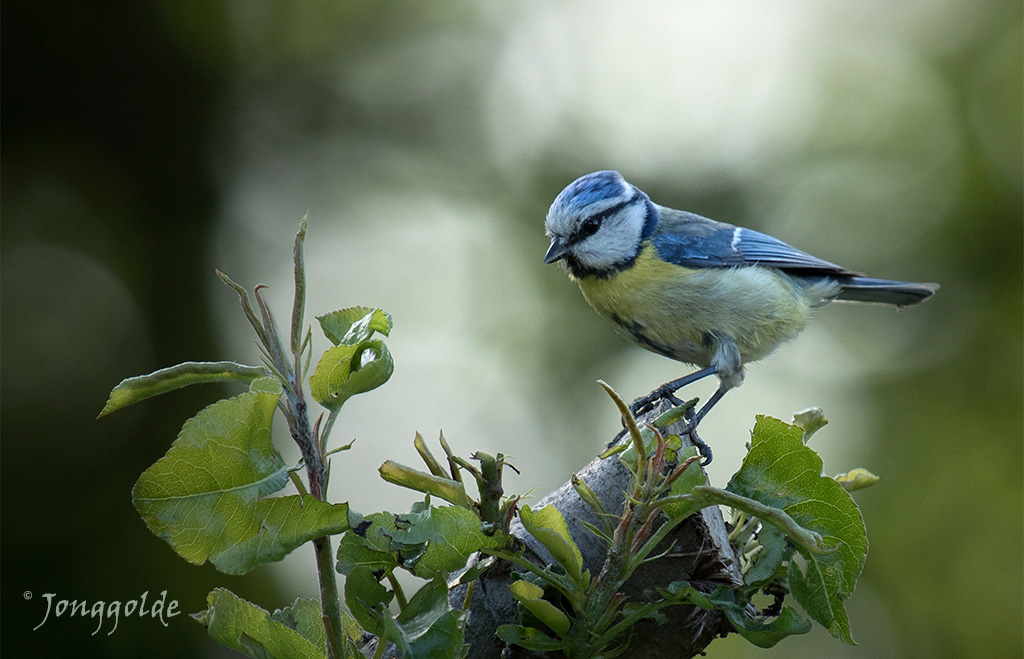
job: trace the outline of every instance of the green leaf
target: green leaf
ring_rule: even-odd
[[[496,635],[504,642],[514,644],[530,650],[545,652],[561,650],[565,647],[564,642],[553,638],[534,628],[517,625],[500,625],[496,631]]]
[[[274,611],[271,615],[272,619],[298,632],[301,636],[314,644],[320,652],[326,654],[326,641],[321,606],[318,601],[310,598],[298,598],[290,606]]]
[[[701,592],[684,579],[670,583],[667,587],[658,589],[659,594],[669,601],[679,604],[687,604],[699,607],[704,610],[714,610],[719,602],[713,601],[712,597]],[[730,589],[727,605],[734,605],[734,597]],[[718,594],[718,588],[711,596]]]
[[[790,607],[786,606],[782,610],[779,616],[767,622],[758,621],[752,618],[739,608],[723,607],[724,612],[738,633],[749,642],[760,648],[770,648],[788,636],[808,633],[812,626],[808,620],[799,615]]]
[[[462,648],[463,636],[463,612],[450,609],[447,598],[448,590],[443,579],[439,575],[419,589],[396,619],[387,608],[394,595],[377,581],[369,567],[356,567],[345,581],[345,600],[352,614],[364,629],[379,636],[383,635],[400,649],[404,659],[432,659],[436,657],[456,657]]]
[[[276,659],[263,644],[258,642],[243,631],[240,635],[238,641],[239,648],[241,652],[255,659]]]
[[[814,553],[798,543],[799,550],[807,562],[806,574],[791,560],[789,579],[791,591],[797,601],[812,618],[827,628],[832,635],[848,643],[853,643],[843,602],[852,594],[866,559],[867,541],[863,520],[854,501],[836,480],[822,475],[821,458],[804,444],[804,430],[770,417],[758,416],[752,436],[752,444],[741,468],[726,487],[728,491],[784,511],[801,527],[819,535],[824,545],[833,551]]]
[[[630,442],[626,448],[620,452],[619,458],[627,467],[630,471],[635,473],[637,470],[637,447],[635,442]],[[647,425],[639,428],[639,434],[642,440],[647,456],[652,455],[656,449],[656,439],[655,435]]]
[[[503,545],[503,539],[497,535],[486,535],[481,528],[481,522],[474,512],[460,507],[451,506],[437,507],[417,502],[411,513],[395,516],[395,528],[384,530],[384,534],[392,537],[392,546],[410,549],[426,545],[424,550],[416,556],[414,571],[417,576],[427,578],[438,573],[449,573],[464,567],[470,555],[483,548],[496,548]]]
[[[565,613],[548,601],[543,599],[543,589],[538,585],[520,579],[508,587],[516,599],[541,622],[553,631],[561,638],[565,638],[570,630],[571,624]]]
[[[445,477],[426,473],[389,460],[379,467],[380,476],[388,482],[446,500],[450,503],[465,508],[470,508],[472,504],[466,493],[464,484]]]
[[[758,533],[758,542],[761,546],[761,550],[757,555],[753,563],[744,576],[744,582],[749,585],[758,585],[766,583],[773,579],[782,563],[790,559],[794,553],[794,549],[783,532],[773,525],[764,524]]]
[[[571,478],[571,484],[577,494],[593,511],[599,515],[605,514],[605,509],[603,504],[600,499],[590,486],[586,482],[579,478],[577,474],[573,474]]]
[[[604,458],[616,453],[620,454],[620,460],[633,472],[637,471],[636,448],[635,442],[628,445],[621,444],[606,451],[601,457]],[[688,454],[681,454],[682,440],[676,435],[662,436],[666,444],[666,459],[670,462],[683,461]],[[657,439],[653,431],[646,425],[638,429],[648,457],[654,454],[657,449]],[[669,410],[665,414],[669,414],[674,410],[683,409],[677,407]],[[622,450],[614,450],[620,446]],[[698,466],[697,472],[701,471]]]
[[[463,612],[451,609],[448,602],[448,589],[444,580],[438,576],[420,588],[397,618],[388,616],[384,621],[387,638],[399,647],[404,659],[433,659],[441,657],[457,657],[463,648]]]
[[[352,615],[363,629],[373,634],[380,636],[383,631],[383,619],[391,617],[387,608],[395,594],[388,590],[375,578],[372,570],[368,567],[357,567],[352,570],[345,580],[344,595],[346,604]]]
[[[355,646],[363,644],[363,629],[354,618],[347,611],[340,611],[344,644],[352,647],[351,651],[347,652],[347,657],[357,657]]]
[[[691,463],[672,484],[670,490],[670,495],[685,495],[691,493],[694,487],[706,485],[708,476],[702,471],[699,460]],[[688,516],[694,513],[692,504],[682,503],[667,504],[664,508],[665,513],[672,519]],[[697,449],[691,446],[680,449],[677,453],[677,459],[681,464],[687,459],[697,455]]]
[[[719,610],[724,612],[737,631],[750,642],[759,647],[766,648],[771,647],[787,636],[809,632],[811,626],[809,622],[795,613],[790,607],[784,607],[779,616],[769,621],[756,620],[748,615],[746,603],[736,601],[738,592],[730,586],[722,585],[709,594],[704,594],[686,581],[676,581],[657,591],[667,600],[677,604],[689,604],[705,610]]]
[[[570,535],[564,518],[558,509],[549,505],[535,511],[531,510],[529,506],[523,506],[520,512],[520,518],[524,526],[529,533],[548,549],[555,561],[561,565],[577,584],[582,581],[582,558],[580,550],[572,539]]]
[[[457,507],[434,507],[424,502],[416,502],[411,512],[397,515],[389,512],[376,513],[366,517],[367,524],[359,532],[349,531],[340,541],[337,552],[337,572],[349,574],[358,567],[366,567],[376,571],[391,572],[398,567],[402,567],[423,578],[429,578],[438,573],[449,573],[464,567],[470,554],[484,548],[502,547],[504,538],[497,534],[491,536],[482,532],[480,521],[472,511]]]
[[[274,377],[268,376],[266,377],[261,377],[254,380],[250,383],[250,391],[259,392],[274,393],[280,395],[284,392],[280,381]]]
[[[295,284],[294,291],[290,338],[290,345],[292,353],[298,355],[302,350],[303,341],[302,336],[306,298],[306,280],[304,250],[304,243],[306,235],[308,216],[308,212],[300,221],[293,247],[294,279]]]
[[[422,436],[419,432],[415,432],[414,447],[430,471],[431,475],[447,479],[450,475],[443,468],[433,455]]]
[[[652,424],[657,428],[665,428],[684,419],[686,412],[695,407],[699,399],[695,398],[684,402],[682,405],[671,407],[654,420]]]
[[[322,659],[325,655],[324,650],[300,632],[273,618],[266,610],[238,597],[226,589],[218,588],[210,593],[207,599],[208,609],[192,616],[208,629],[209,636],[222,645],[240,652],[254,659],[259,659],[268,653],[272,657],[303,659]]]
[[[798,563],[791,561],[789,565],[788,576],[790,592],[803,609],[815,620],[827,628],[830,634],[851,645],[855,644],[850,631],[849,622],[843,601],[841,578],[838,570],[824,562],[808,561],[806,574],[802,571]]]
[[[825,554],[835,551],[835,547],[825,543],[820,534],[801,526],[781,508],[763,503],[756,499],[744,496],[728,491],[706,486],[694,487],[691,494],[680,497],[670,496],[662,500],[668,502],[680,500],[692,502],[698,510],[711,505],[724,505],[745,512],[752,517],[756,517],[779,528],[803,551],[814,554]]]
[[[273,393],[251,392],[212,404],[186,422],[167,454],[142,474],[131,491],[134,505],[152,532],[167,541],[178,554],[195,565],[210,560],[221,572],[241,575],[260,564],[281,559],[300,544],[324,535],[347,530],[347,504],[326,504],[310,496],[264,497],[283,488],[288,481],[288,467],[271,443],[271,422],[279,396]]]
[[[393,360],[385,344],[378,340],[371,340],[352,345],[343,344],[328,349],[321,357],[316,369],[310,379],[311,392],[315,400],[331,411],[339,409],[352,396],[374,389],[385,383],[393,373]]]
[[[336,345],[355,345],[363,342],[370,338],[375,331],[388,336],[394,324],[391,315],[379,309],[357,306],[336,311],[317,317],[322,329],[329,340]]]
[[[234,382],[249,383],[256,379],[268,375],[263,367],[248,366],[228,361],[221,362],[187,362],[159,370],[147,375],[125,379],[112,390],[105,406],[97,418],[101,417],[140,401],[177,389],[195,384],[219,382]]]
[[[448,583],[451,588],[463,585],[467,585],[478,578],[498,562],[499,559],[493,556],[489,556],[477,561],[471,566],[463,571],[459,572],[455,578]]]
[[[323,536],[341,533],[348,530],[348,505],[344,503],[332,504],[320,501],[311,495],[291,495],[260,500],[249,511],[237,510],[243,515],[248,514],[254,534],[250,535],[248,530],[230,536],[238,538],[235,545],[224,549],[209,559],[220,571],[230,574],[242,574],[262,564],[280,560],[296,548],[309,541]],[[226,539],[221,538],[216,541],[220,547]]]
[[[358,533],[354,530],[347,531],[338,545],[336,571],[347,576],[357,567],[366,567],[375,571],[391,572],[400,565],[397,552],[391,547],[392,541],[387,531],[395,529],[395,517],[392,513],[383,512],[367,515]]]
[[[396,644],[403,649],[404,659],[434,659],[440,657],[460,657],[463,649],[465,614],[461,611],[448,608],[443,614],[433,619],[429,627],[423,628],[423,623],[416,619],[405,625],[399,626],[389,621],[384,622],[389,629],[388,638],[397,640]]]

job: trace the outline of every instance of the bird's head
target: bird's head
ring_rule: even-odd
[[[607,275],[630,265],[639,253],[643,241],[653,229],[657,211],[645,193],[625,181],[619,173],[614,171],[598,171],[581,177],[570,184],[556,197],[547,214],[545,225],[551,244],[544,258],[544,264],[562,260],[573,276]]]

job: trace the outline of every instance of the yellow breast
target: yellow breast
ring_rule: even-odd
[[[711,358],[711,337],[718,334],[730,337],[736,342],[744,362],[757,360],[766,356],[781,343],[793,337],[805,327],[810,316],[812,301],[805,296],[801,287],[775,269],[756,267],[690,269],[660,260],[652,244],[647,244],[632,266],[606,278],[585,277],[578,280],[583,295],[593,308],[612,322],[618,332],[638,345],[681,361],[707,367]]]

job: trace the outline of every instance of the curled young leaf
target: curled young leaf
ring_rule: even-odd
[[[551,603],[543,598],[543,589],[539,586],[522,579],[511,584],[509,588],[513,596],[532,614],[561,638],[567,637],[571,624],[566,614]]]
[[[384,480],[397,485],[438,497],[463,508],[472,508],[472,503],[466,492],[463,484],[443,476],[438,476],[420,471],[389,460],[383,463],[379,469],[379,473]]]
[[[549,505],[534,511],[528,506],[523,506],[520,512],[520,519],[528,532],[548,549],[555,561],[559,563],[574,580],[582,581],[582,556],[578,547],[571,537],[564,518],[557,508]]]
[[[856,468],[846,473],[837,475],[833,477],[846,491],[851,492],[869,487],[879,482],[880,477],[863,468]]]
[[[350,397],[379,387],[389,379],[393,372],[393,360],[385,344],[378,340],[369,340],[353,345],[342,344],[328,349],[322,356],[310,380],[311,394],[320,404],[332,411],[339,409]]]
[[[500,625],[496,631],[496,635],[504,642],[514,644],[530,650],[542,652],[549,652],[561,650],[565,645],[562,641],[551,637],[535,628],[516,625]]]

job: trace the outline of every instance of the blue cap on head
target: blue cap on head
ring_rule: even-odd
[[[559,207],[567,209],[581,210],[595,204],[603,202],[618,202],[631,195],[630,186],[617,171],[605,170],[585,175],[570,183],[556,198],[552,205],[552,210]]]

